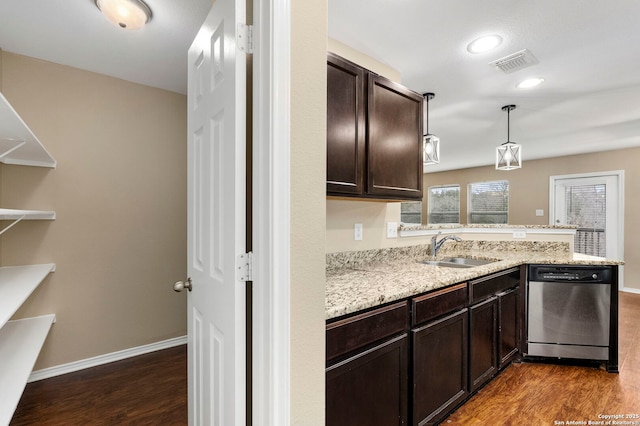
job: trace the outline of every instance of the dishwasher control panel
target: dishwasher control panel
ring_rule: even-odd
[[[554,282],[576,282],[599,283],[611,283],[612,277],[612,271],[610,267],[576,266],[563,266],[541,265],[531,265],[529,271],[529,281]]]

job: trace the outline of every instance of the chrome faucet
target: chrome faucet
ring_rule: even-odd
[[[449,240],[454,240],[457,242],[463,241],[460,237],[453,235],[449,235],[444,237],[438,241],[437,238],[443,232],[439,231],[436,235],[431,238],[431,253],[433,258],[435,259],[439,250],[443,244],[445,242]]]

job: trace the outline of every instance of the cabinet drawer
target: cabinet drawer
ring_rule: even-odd
[[[398,303],[328,324],[326,328],[326,353],[327,363],[340,356],[390,336],[404,332],[408,330],[408,313],[407,302]]]
[[[435,318],[465,307],[468,299],[467,283],[462,283],[416,298],[412,299],[412,325],[417,325]]]
[[[476,303],[504,290],[516,287],[520,284],[520,267],[516,267],[511,269],[487,276],[471,281],[469,286],[470,290],[469,299],[471,304]]]

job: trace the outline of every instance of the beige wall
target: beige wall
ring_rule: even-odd
[[[328,198],[326,202],[326,253],[356,250],[363,250],[398,245],[402,245],[403,241],[386,239],[386,221],[399,222],[400,218],[400,203],[374,202],[336,199]],[[397,70],[366,55],[344,44],[332,39],[328,39],[328,51],[335,53],[363,67],[397,82],[401,82],[401,75]],[[353,241],[353,230],[355,222],[363,224],[363,241]]]
[[[186,275],[186,96],[68,67],[3,52],[3,93],[58,162],[57,169],[1,165],[0,170],[0,202],[3,207],[56,210],[57,220],[22,222],[0,237],[1,265],[12,265],[55,262],[58,269],[46,279],[14,317],[21,317],[55,313],[57,317],[36,366],[40,369],[180,336],[186,335],[186,295],[172,292],[172,283]]]
[[[325,319],[324,315],[325,263],[325,231],[326,131],[326,93],[327,5],[326,1],[293,0],[291,4],[292,8],[291,85],[291,256],[291,315],[290,319],[291,357],[291,425],[324,425],[324,376],[325,356],[324,341]]]
[[[624,281],[625,287],[640,289],[640,242],[633,234],[634,230],[640,228],[640,217],[633,212],[640,211],[640,200],[634,192],[640,185],[640,172],[637,165],[640,160],[640,147],[627,149],[530,161],[524,160],[522,169],[507,171],[497,171],[493,166],[481,167],[425,174],[424,181],[425,195],[429,186],[456,184],[461,186],[460,207],[463,218],[467,208],[467,185],[472,182],[488,181],[505,179],[509,181],[510,194],[509,207],[509,224],[549,224],[549,177],[559,175],[620,170],[625,170],[624,253]],[[544,209],[544,216],[540,217],[535,216],[535,209]],[[423,218],[427,209],[426,200],[423,204]]]
[[[401,76],[400,72],[392,67],[377,60],[354,49],[349,46],[334,39],[329,38],[328,43],[327,50],[353,62],[367,69],[396,82],[401,83]]]

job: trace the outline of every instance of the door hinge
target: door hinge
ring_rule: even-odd
[[[237,266],[238,274],[238,280],[246,282],[247,281],[252,281],[252,270],[253,256],[252,252],[248,252],[238,256]]]
[[[247,54],[253,54],[253,26],[240,23],[239,22],[237,30],[237,35],[236,40],[238,48],[242,51]]]

